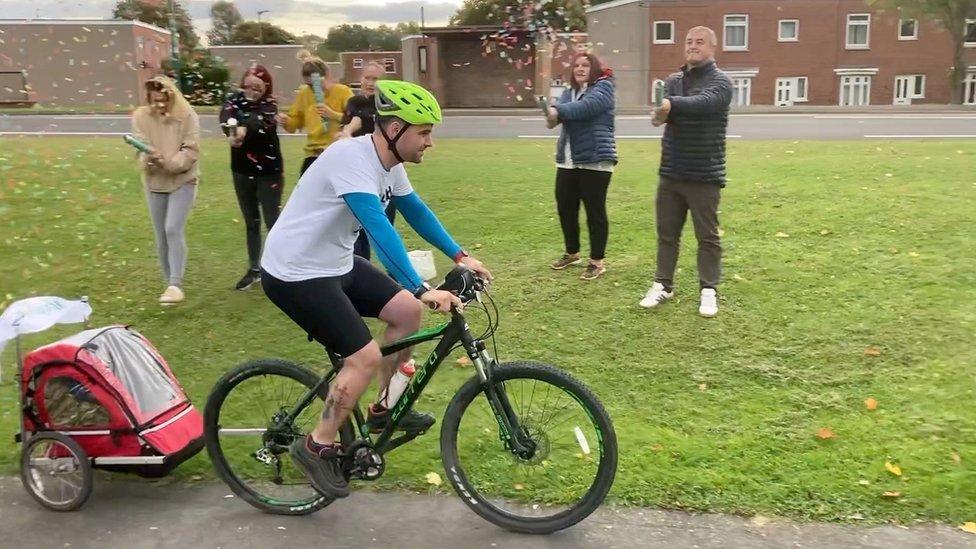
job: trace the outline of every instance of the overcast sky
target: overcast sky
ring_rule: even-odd
[[[308,33],[313,33],[325,36],[330,27],[345,23],[373,26],[420,20],[421,5],[424,7],[425,22],[429,26],[444,25],[460,4],[462,0],[402,1],[372,0],[235,0],[236,4],[244,19],[256,19],[258,10],[271,10],[262,16],[262,21],[269,21],[297,35]],[[117,2],[113,0],[0,0],[0,18],[7,19],[36,18],[109,18]],[[202,38],[210,27],[209,10],[212,0],[182,0],[183,5],[188,8],[198,32]]]

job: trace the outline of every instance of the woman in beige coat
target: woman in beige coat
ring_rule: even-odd
[[[166,288],[159,298],[160,303],[166,305],[182,302],[185,298],[182,286],[187,254],[184,228],[195,199],[198,180],[199,128],[198,117],[171,79],[159,75],[145,83],[147,104],[135,110],[132,121],[134,135],[151,147],[150,153],[139,153],[139,162],[150,214],[155,231],[157,250]]]

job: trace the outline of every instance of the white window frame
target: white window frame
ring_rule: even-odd
[[[976,26],[976,19],[967,19],[965,23],[964,30],[964,36],[968,36],[968,29],[970,25]],[[976,48],[976,41],[964,41],[964,47],[969,48]]]
[[[963,104],[968,105],[976,105],[976,72],[971,68],[965,77],[962,84],[963,86]],[[969,100],[970,95],[972,95],[974,99]]]
[[[867,73],[859,73],[855,74],[840,74],[840,86],[838,100],[838,106],[851,106],[855,107],[860,106],[869,106],[871,98],[871,86],[874,75]],[[866,78],[864,85],[865,91],[864,95],[865,101],[864,103],[846,105],[843,100],[843,91],[846,83],[853,86],[854,82],[848,80],[855,78]]]
[[[730,77],[733,89],[733,100],[732,105],[733,107],[740,106],[751,106],[751,86],[753,78],[751,77]],[[744,97],[744,101],[736,102],[734,99],[736,90],[740,90],[744,92],[740,94],[740,97]]]
[[[383,60],[384,72],[387,74],[395,74],[397,71],[396,62],[396,58],[384,58]],[[390,64],[392,64],[392,70],[388,69]]]
[[[653,26],[653,44],[675,44],[675,24],[673,20],[662,20],[660,21],[654,21]],[[658,24],[668,24],[671,29],[671,39],[658,39]]]
[[[918,40],[919,30],[919,20],[916,18],[909,18],[905,19],[899,19],[898,26],[898,41],[905,41]],[[913,35],[907,36],[902,34],[902,26],[905,21],[913,21],[914,23],[913,31],[914,31]]]
[[[871,13],[849,13],[846,18],[845,35],[845,49],[852,50],[863,50],[870,49],[870,35]],[[849,41],[852,23],[851,18],[853,17],[867,17],[867,21],[859,21],[855,24],[859,26],[863,25],[867,27],[867,30],[864,44],[851,44]]]
[[[723,18],[723,38],[722,36],[723,51],[748,51],[749,41],[749,14],[726,14]],[[744,27],[744,44],[731,46],[727,44],[729,21],[729,17],[744,18],[744,21],[737,21],[732,24],[735,26],[740,26]]]
[[[799,38],[799,33],[800,21],[797,19],[782,19],[778,21],[778,42],[797,42]],[[784,23],[794,23],[795,27],[795,34],[793,38],[788,37],[784,37],[782,33]]]
[[[776,102],[776,95],[778,92],[779,82],[784,81],[790,81],[792,84],[791,88],[792,94],[790,103],[803,103],[808,102],[809,88],[809,78],[805,76],[801,76],[797,77],[783,77],[777,78],[774,87],[774,105]],[[799,83],[801,80],[804,84],[803,89],[803,96],[799,95]]]
[[[354,58],[352,62],[352,68],[355,69],[362,69],[364,66],[364,59],[362,58]]]

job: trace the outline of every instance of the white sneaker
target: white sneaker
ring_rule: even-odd
[[[717,298],[716,291],[711,288],[705,288],[701,290],[699,314],[704,317],[715,317],[718,311]]]
[[[169,286],[159,298],[159,303],[165,305],[170,305],[182,302],[186,298],[184,293],[178,286]]]
[[[671,292],[667,292],[662,284],[658,282],[654,282],[651,287],[647,292],[645,296],[639,303],[640,306],[646,308],[653,308],[666,301],[674,296],[673,289]]]

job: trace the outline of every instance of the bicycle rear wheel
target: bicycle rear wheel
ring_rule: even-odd
[[[617,461],[617,444],[612,422],[601,404],[589,389],[568,374],[548,365],[528,362],[513,362],[495,368],[492,375],[497,389],[505,392],[522,429],[535,446],[531,456],[517,457],[500,438],[498,422],[485,394],[484,386],[477,376],[465,383],[448,406],[441,432],[441,452],[447,476],[462,499],[472,510],[487,520],[506,529],[524,533],[545,534],[566,528],[584,519],[602,503],[613,482]]]
[[[273,514],[304,515],[320,510],[334,501],[332,497],[321,494],[312,487],[301,469],[294,464],[288,454],[288,448],[295,439],[303,437],[316,425],[328,387],[322,387],[316,400],[300,412],[291,423],[282,420],[321,379],[318,375],[296,364],[276,359],[263,359],[245,363],[224,375],[214,387],[207,401],[204,416],[204,427],[206,447],[216,471],[234,493],[256,508]],[[355,439],[350,422],[340,430],[339,438],[345,447]]]

